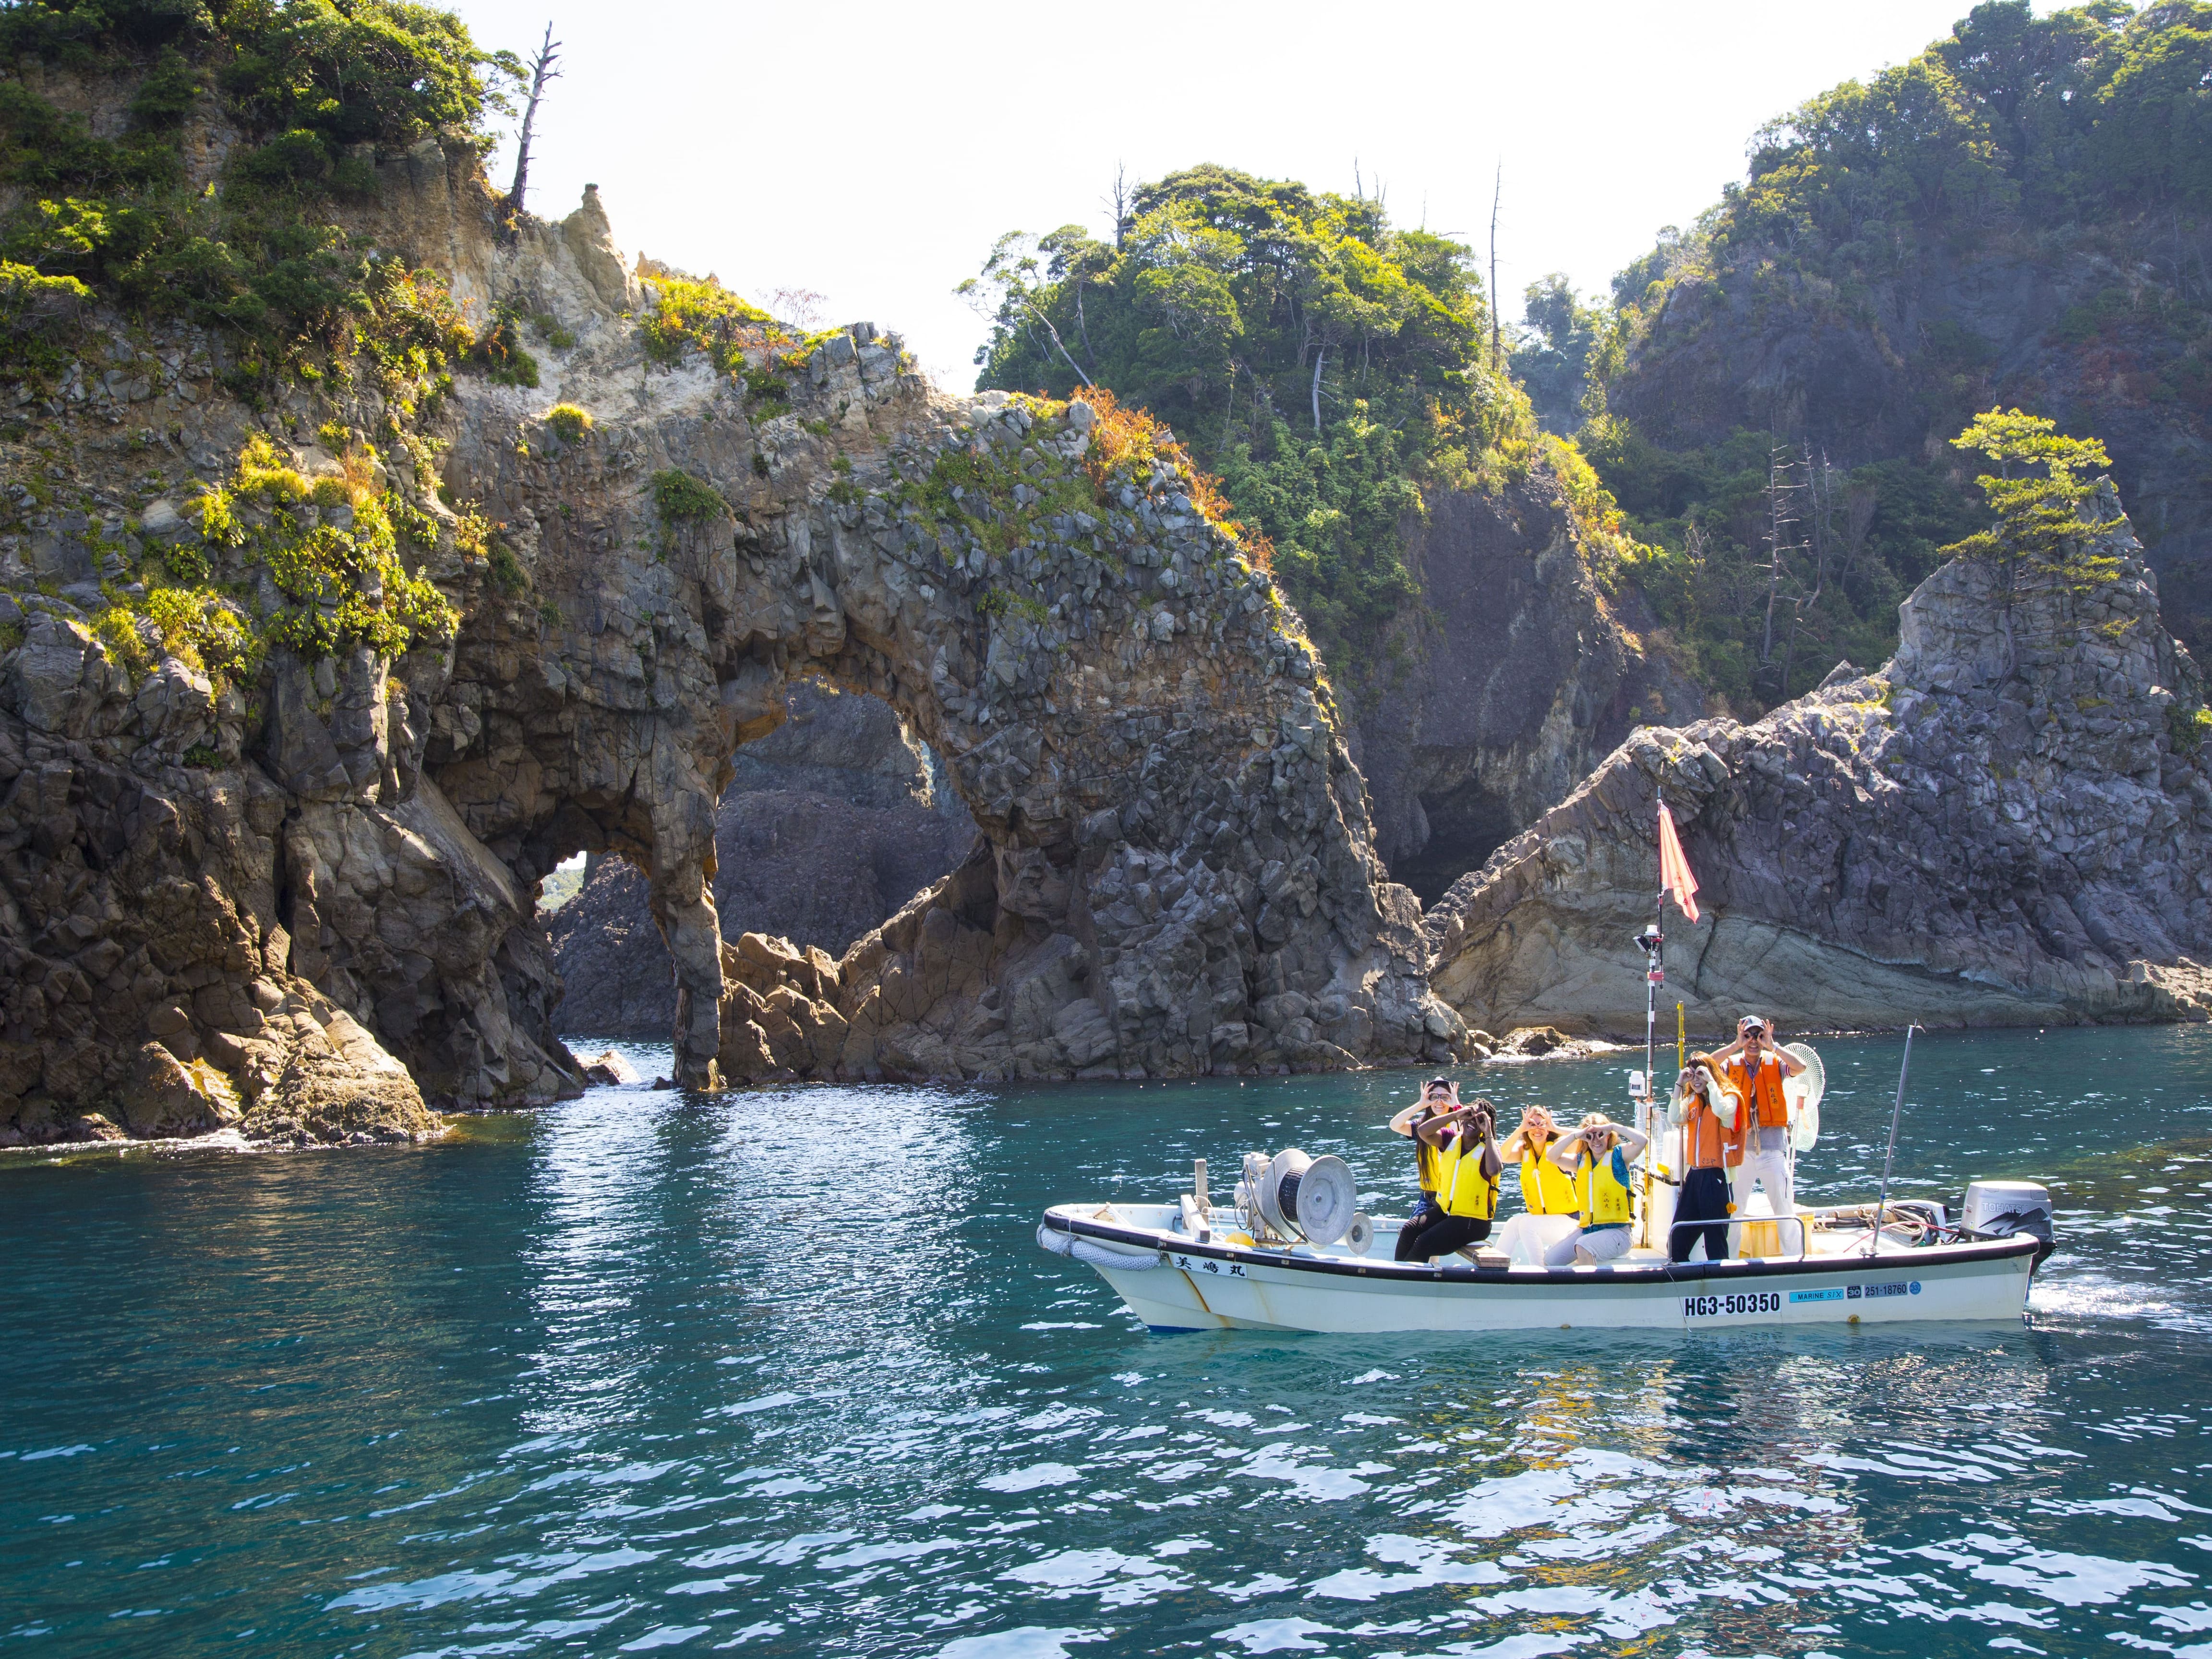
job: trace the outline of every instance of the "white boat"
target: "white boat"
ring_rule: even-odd
[[[1890,1179],[1916,1027],[1908,1026],[1880,1194],[1873,1204],[1773,1215],[1762,1191],[1727,1222],[1727,1260],[1671,1261],[1666,1244],[1692,1222],[1674,1223],[1685,1133],[1655,1098],[1656,1025],[1664,940],[1656,920],[1636,938],[1647,989],[1645,1066],[1628,1077],[1635,1123],[1644,1139],[1632,1176],[1632,1249],[1619,1260],[1595,1266],[1544,1266],[1576,1228],[1572,1217],[1509,1218],[1496,1243],[1451,1258],[1407,1262],[1370,1259],[1369,1249],[1401,1224],[1358,1213],[1351,1170],[1334,1156],[1246,1154],[1232,1208],[1210,1204],[1204,1159],[1194,1165],[1193,1190],[1171,1205],[1063,1204],[1048,1208],[1036,1234],[1041,1246],[1091,1266],[1154,1332],[1234,1328],[1325,1333],[1470,1332],[1851,1324],[2023,1318],[2033,1269],[2052,1249],[2053,1210],[2046,1190],[2031,1182],[1983,1181],[1969,1185],[1959,1224],[1932,1201],[1890,1200]],[[1791,1043],[1785,1157],[1810,1150],[1818,1137],[1826,1069],[1812,1048]],[[1657,805],[1661,911],[1668,895],[1693,922],[1696,886],[1663,799]],[[1678,1004],[1677,1062],[1685,1055]]]
[[[1178,1205],[1063,1204],[1049,1208],[1038,1231],[1041,1245],[1092,1266],[1135,1316],[1156,1333],[1224,1328],[1328,1333],[1480,1332],[1575,1328],[1683,1328],[2021,1319],[2033,1268],[2051,1247],[2044,1235],[1949,1226],[1938,1206],[1893,1202],[1877,1242],[1870,1208],[1799,1211],[1797,1249],[1747,1259],[1671,1263],[1662,1251],[1642,1246],[1618,1262],[1592,1267],[1548,1267],[1496,1260],[1437,1265],[1373,1259],[1350,1244],[1255,1236],[1246,1211],[1198,1206],[1188,1197]],[[2009,1203],[2008,1218],[2034,1222],[2039,1187],[1978,1182],[1968,1206]],[[1374,1232],[1389,1238],[1397,1224],[1377,1219]],[[1785,1222],[1767,1221],[1777,1235],[1791,1231]]]
[[[1510,1217],[1492,1243],[1437,1261],[1400,1262],[1369,1255],[1379,1238],[1394,1238],[1401,1222],[1358,1214],[1351,1171],[1335,1157],[1247,1154],[1232,1207],[1209,1202],[1203,1159],[1194,1169],[1193,1190],[1171,1205],[1062,1204],[1048,1210],[1037,1234],[1042,1247],[1090,1264],[1154,1332],[1229,1328],[1340,1333],[1732,1327],[2021,1319],[2033,1270],[2052,1248],[2053,1209],[2046,1189],[2028,1181],[1976,1181],[1956,1222],[1935,1201],[1889,1199],[1887,1164],[1877,1202],[1773,1216],[1762,1193],[1727,1223],[1727,1260],[1669,1261],[1682,1134],[1654,1111],[1645,1073],[1632,1073],[1630,1093],[1651,1137],[1633,1166],[1632,1249],[1606,1265],[1547,1267],[1543,1259],[1577,1230],[1573,1217]],[[1794,1146],[1808,1150],[1816,1133],[1826,1071],[1810,1048],[1789,1046],[1805,1069],[1786,1086]]]

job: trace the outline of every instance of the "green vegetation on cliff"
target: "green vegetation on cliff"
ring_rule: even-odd
[[[249,380],[312,344],[344,351],[377,313],[375,252],[339,224],[341,209],[375,191],[374,153],[438,134],[460,144],[488,144],[481,125],[510,61],[480,52],[453,15],[403,0],[241,0],[199,6],[161,0],[21,0],[0,14],[0,185],[18,193],[18,204],[0,222],[0,258],[48,279],[71,278],[126,311],[199,322],[231,343],[237,372]],[[0,318],[0,367],[36,374],[58,366],[53,325],[67,307],[9,306]],[[109,138],[38,90],[58,75],[83,84],[118,83],[128,112],[125,131]],[[204,184],[189,174],[186,138],[195,126],[231,128],[244,136]]]
[[[441,444],[422,424],[465,365],[514,384],[536,383],[517,314],[501,310],[480,336],[465,319],[440,276],[380,249],[368,234],[381,160],[415,147],[441,167],[481,154],[511,61],[480,52],[453,15],[404,0],[20,0],[0,9],[0,374],[27,386],[9,441],[24,440],[8,532],[47,525],[57,493],[27,478],[59,479],[97,446],[43,416],[104,363],[190,363],[264,417],[224,477],[204,458],[199,482],[161,465],[132,478],[113,523],[87,538],[97,584],[40,578],[37,599],[88,624],[113,659],[140,678],[167,655],[240,693],[251,717],[273,651],[313,662],[363,646],[386,660],[453,636],[459,613],[423,568],[514,598],[529,579],[488,521],[462,503],[448,519],[433,511]],[[273,410],[289,380],[319,413]],[[126,441],[137,455],[156,442],[150,426]],[[76,507],[112,504],[78,489]]]
[[[1200,465],[1214,472],[1234,514],[1272,544],[1273,569],[1312,628],[1341,684],[1368,682],[1389,651],[1389,628],[1415,605],[1418,587],[1405,562],[1401,526],[1424,511],[1423,487],[1487,489],[1523,476],[1547,449],[1568,483],[1571,507],[1608,550],[1618,543],[1610,503],[1577,459],[1537,429],[1525,395],[1487,363],[1488,312],[1466,247],[1429,233],[1392,226],[1380,204],[1206,165],[1136,188],[1111,245],[1070,224],[1040,238],[1010,234],[963,290],[987,307],[995,326],[980,356],[979,388],[1038,391],[1059,398],[1092,383],[1167,422]]]
[[[227,483],[192,499],[187,517],[197,535],[181,535],[143,567],[134,593],[110,587],[111,605],[94,619],[94,630],[120,662],[141,674],[163,650],[222,684],[252,684],[270,647],[288,648],[309,662],[362,643],[390,659],[418,642],[443,643],[455,632],[458,613],[433,583],[410,572],[399,556],[400,523],[415,540],[435,532],[394,493],[374,486],[374,453],[349,453],[339,475],[309,483],[266,436],[249,440]],[[264,609],[256,599],[256,570],[266,569],[276,602]]]
[[[1893,644],[1895,603],[1988,516],[1948,440],[1979,410],[2013,404],[2106,442],[2139,530],[2162,568],[2168,625],[2203,639],[2212,599],[2201,562],[2212,550],[2212,517],[2199,482],[2212,450],[2212,5],[2185,0],[2143,8],[2098,3],[2036,16],[2023,0],[1991,0],[1911,61],[1822,94],[1757,134],[1747,174],[1687,232],[1672,231],[1615,279],[1610,307],[1584,307],[1557,283],[1528,295],[1528,337],[1515,361],[1548,420],[1578,439],[1642,539],[1664,550],[1640,574],[1674,645],[1700,678],[1747,708],[1803,692],[1840,656],[1869,666]],[[1798,624],[1793,645],[1767,623],[1770,608]]]

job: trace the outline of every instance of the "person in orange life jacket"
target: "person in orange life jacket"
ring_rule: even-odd
[[[1601,1113],[1586,1115],[1576,1130],[1556,1139],[1546,1157],[1574,1180],[1580,1202],[1581,1230],[1545,1257],[1547,1266],[1565,1266],[1569,1259],[1578,1265],[1593,1265],[1624,1255],[1631,1246],[1632,1196],[1628,1164],[1648,1144],[1648,1136],[1636,1128],[1613,1123]]]
[[[1775,1047],[1771,1021],[1753,1015],[1740,1021],[1738,1041],[1715,1055],[1724,1079],[1744,1103],[1728,1158],[1734,1212],[1740,1219],[1747,1210],[1754,1186],[1763,1187],[1776,1217],[1795,1216],[1793,1177],[1788,1158],[1791,1129],[1783,1081],[1804,1071],[1804,1062]]]
[[[1707,1261],[1727,1259],[1729,1198],[1725,1172],[1729,1125],[1742,1116],[1738,1097],[1719,1075],[1711,1056],[1698,1054],[1678,1077],[1668,1119],[1681,1126],[1683,1154],[1680,1191],[1668,1242],[1668,1258],[1674,1262],[1687,1261],[1691,1251],[1702,1237]]]
[[[1496,1206],[1497,1188],[1503,1164],[1494,1141],[1494,1107],[1484,1098],[1461,1106],[1455,1099],[1455,1087],[1450,1109],[1420,1121],[1413,1130],[1416,1142],[1435,1153],[1436,1192],[1425,1197],[1424,1207],[1401,1227],[1394,1257],[1401,1261],[1425,1261],[1461,1249],[1488,1237]]]
[[[1518,1164],[1521,1194],[1525,1212],[1533,1215],[1574,1214],[1578,1207],[1571,1177],[1547,1159],[1547,1152],[1557,1144],[1558,1128],[1548,1109],[1538,1103],[1524,1109],[1519,1127],[1498,1150],[1504,1162]]]

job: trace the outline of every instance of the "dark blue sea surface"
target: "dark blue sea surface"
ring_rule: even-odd
[[[1171,1197],[1204,1154],[1224,1187],[1241,1151],[1294,1144],[1346,1157],[1374,1206],[1401,1210],[1410,1158],[1381,1126],[1413,1075],[1022,1089],[822,1088],[686,1095],[611,1090],[536,1115],[473,1119],[437,1146],[283,1154],[0,1155],[0,1650],[57,1655],[852,1654],[1026,1659],[1051,1656],[2212,1653],[2212,1034],[2186,1029],[1924,1036],[1916,1046],[1897,1190],[1954,1199],[1972,1174],[2045,1178],[2059,1195],[2061,1237],[2021,1324],[1468,1339],[1146,1335],[1089,1269],[1035,1246],[1039,1211],[1061,1199]],[[1869,1194],[1879,1175],[1899,1043],[1832,1041],[1826,1139],[1799,1166],[1810,1200]],[[1623,1056],[1471,1073],[1495,1099],[1620,1110]]]

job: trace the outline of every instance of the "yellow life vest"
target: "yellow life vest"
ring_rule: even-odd
[[[1435,1192],[1439,1207],[1449,1216],[1488,1220],[1495,1217],[1498,1200],[1498,1184],[1486,1176],[1482,1169],[1484,1143],[1480,1139],[1465,1136],[1455,1138],[1451,1146],[1437,1152],[1438,1185]]]
[[[1422,1141],[1416,1135],[1414,1142],[1417,1159],[1417,1171],[1420,1190],[1425,1194],[1433,1194],[1438,1191],[1442,1156],[1437,1149]]]
[[[1530,1214],[1547,1215],[1575,1213],[1580,1207],[1575,1179],[1545,1157],[1532,1156],[1525,1152],[1519,1167],[1520,1189],[1524,1207]]]
[[[1601,1161],[1583,1164],[1576,1180],[1582,1225],[1585,1228],[1599,1225],[1629,1223],[1632,1218],[1631,1191],[1614,1176],[1611,1151]]]

